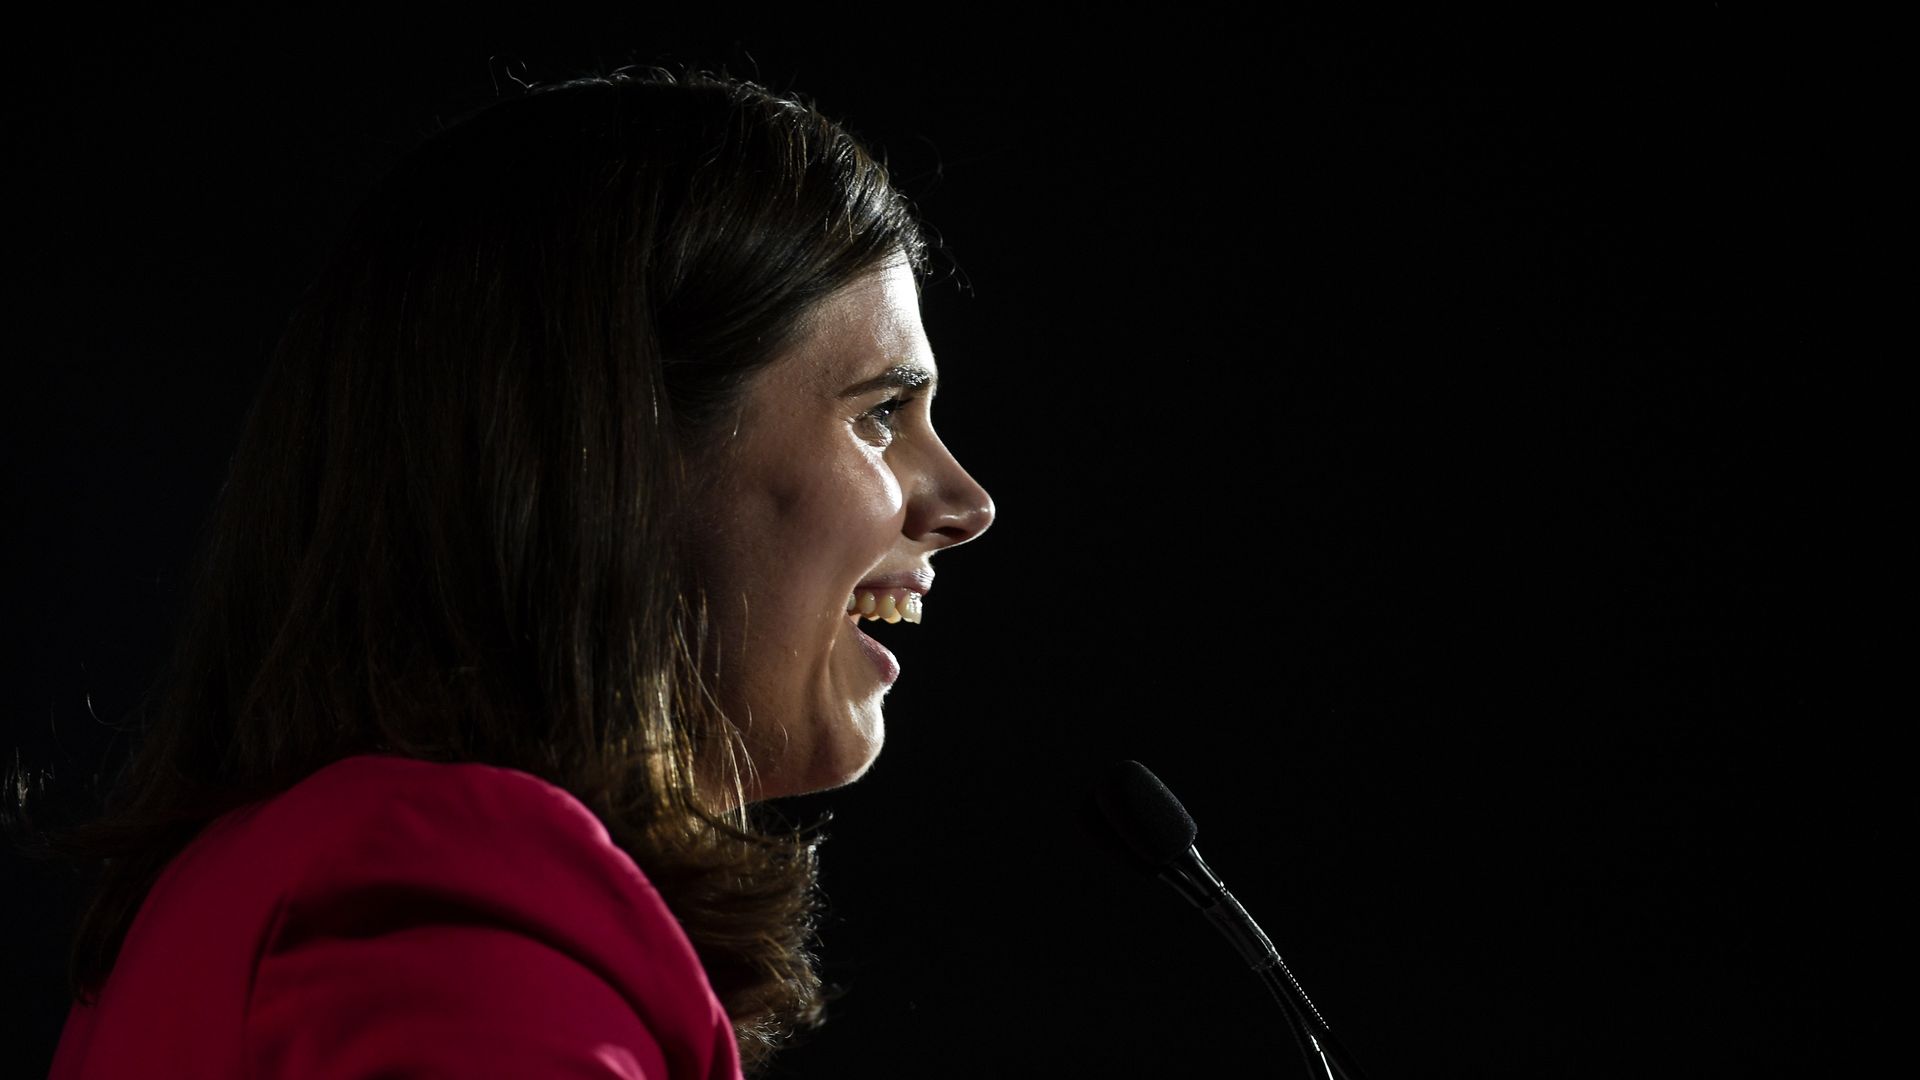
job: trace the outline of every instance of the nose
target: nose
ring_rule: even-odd
[[[937,437],[915,497],[910,502],[904,530],[907,535],[936,549],[955,546],[975,539],[990,527],[995,517],[995,509],[990,495],[958,462]]]

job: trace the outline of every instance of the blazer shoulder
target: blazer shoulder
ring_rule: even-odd
[[[362,843],[389,832],[400,843],[426,833],[439,842],[484,837],[490,842],[525,834],[562,835],[591,847],[617,851],[603,822],[574,795],[542,778],[515,769],[479,763],[438,763],[385,754],[362,754],[326,765],[273,801],[273,812],[283,827],[336,833]]]
[[[458,967],[453,954],[475,941],[516,942],[505,949],[535,947],[589,972],[662,1039],[668,1058],[712,1060],[716,1038],[731,1046],[730,1026],[689,939],[650,881],[591,810],[564,789],[523,771],[490,765],[433,763],[387,755],[361,755],[326,766],[276,800],[262,830],[308,839],[298,874],[287,884],[260,954],[257,977],[300,970],[315,957],[338,956],[355,941],[438,942],[418,947],[446,950],[448,973]]]
[[[302,1059],[390,1071],[493,1072],[534,1075],[600,1049],[628,1063],[605,1075],[659,1075],[641,1063],[666,1062],[666,1075],[738,1075],[730,1025],[690,942],[657,891],[590,809],[562,788],[522,771],[482,764],[440,764],[384,755],[365,755],[330,764],[289,791],[257,822],[261,833],[303,838],[310,844],[281,898],[256,965],[250,994],[249,1053],[271,1073]]]

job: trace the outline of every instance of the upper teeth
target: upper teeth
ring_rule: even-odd
[[[917,624],[922,621],[922,599],[919,594],[909,591],[904,594],[904,599],[897,603],[893,593],[858,592],[850,595],[846,607],[846,612],[856,614],[869,621],[884,620],[891,624],[903,621]]]

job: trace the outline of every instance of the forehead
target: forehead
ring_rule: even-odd
[[[838,395],[852,383],[878,374],[890,367],[906,364],[934,371],[933,355],[920,317],[918,295],[911,269],[901,263],[864,276],[824,301],[811,312],[802,325],[801,338],[788,355],[775,362],[774,369],[785,369],[786,376],[817,392]]]

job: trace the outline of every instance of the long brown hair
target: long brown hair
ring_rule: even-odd
[[[658,888],[694,943],[752,1064],[819,1009],[811,955],[815,868],[811,837],[710,792],[716,762],[724,785],[740,790],[738,739],[705,680],[705,606],[691,571],[688,499],[749,378],[791,342],[818,301],[896,257],[925,270],[923,235],[883,166],[848,133],[803,102],[724,76],[624,71],[545,86],[476,111],[416,147],[363,202],[275,348],[199,543],[171,655],[134,712],[151,715],[99,816],[72,828],[28,830],[23,852],[86,866],[97,874],[73,942],[68,977],[76,1001],[92,1001],[157,873],[213,818],[285,790],[329,762],[367,751],[516,768],[549,780],[587,803]]]

